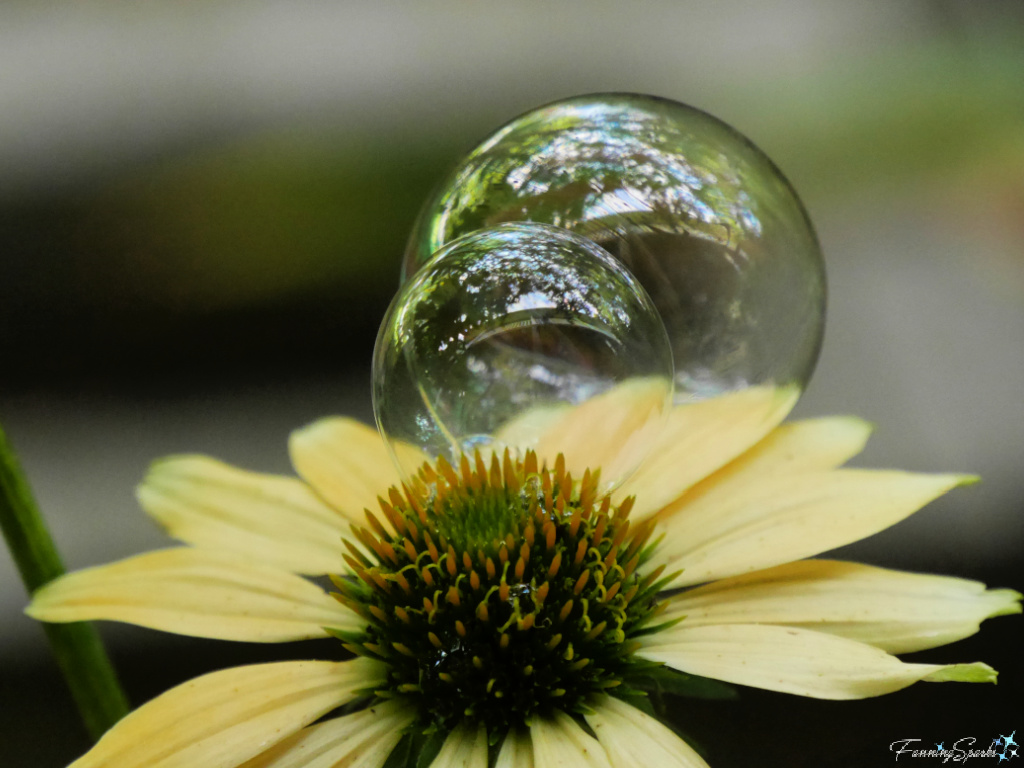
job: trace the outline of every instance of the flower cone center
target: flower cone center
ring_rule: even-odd
[[[607,496],[598,496],[596,474],[586,472],[578,482],[565,472],[561,455],[552,469],[540,467],[533,452],[516,461],[506,452],[502,460],[463,457],[457,470],[442,458],[434,465],[425,465],[411,484],[379,501],[387,526],[368,510],[369,528],[352,527],[359,546],[349,541],[347,560],[357,578],[335,578],[339,599],[369,622],[365,634],[341,636],[351,651],[384,660],[389,666],[388,688],[380,695],[400,695],[417,701],[422,718],[447,731],[465,716],[485,724],[495,734],[554,708],[576,711],[588,695],[619,686],[637,645],[629,637],[653,615],[659,570],[642,576],[642,567],[651,554],[650,525],[629,525],[630,498],[616,507]]]

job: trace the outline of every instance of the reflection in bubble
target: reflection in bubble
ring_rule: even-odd
[[[667,336],[658,314],[637,281],[596,244],[558,228],[531,224],[508,224],[473,233],[444,247],[400,292],[393,302],[379,334],[374,359],[374,407],[380,429],[392,446],[409,442],[430,456],[442,455],[454,460],[477,449],[539,450],[542,460],[553,460],[560,451],[570,458],[580,452],[556,436],[574,434],[569,413],[588,404],[605,403],[605,418],[593,430],[617,430],[617,455],[600,458],[605,482],[610,488],[639,464],[650,441],[639,438],[661,427],[671,400],[672,361]],[[407,476],[417,468],[399,466]]]
[[[730,127],[705,113],[675,102],[637,95],[598,95],[572,99],[540,108],[507,124],[465,158],[427,204],[411,237],[404,264],[406,280],[443,245],[465,234],[504,222],[531,221],[562,227],[597,243],[628,267],[650,295],[667,328],[675,360],[676,396],[683,400],[761,383],[806,383],[815,364],[823,332],[825,288],[822,256],[806,213],[788,182],[761,151]]]

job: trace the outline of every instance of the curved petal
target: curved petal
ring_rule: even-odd
[[[307,727],[239,767],[244,768],[365,768],[381,768],[401,738],[404,730],[413,720],[415,712],[401,701],[390,701],[376,704],[361,711]]]
[[[430,764],[430,768],[487,768],[488,762],[488,748],[486,731],[482,723],[474,728],[463,722],[449,734],[442,746],[438,754]]]
[[[668,768],[708,768],[706,762],[674,732],[654,718],[626,703],[611,696],[600,696],[593,704],[593,712],[585,714],[585,719],[592,728],[615,768],[649,768],[653,766]]]
[[[705,494],[729,484],[743,485],[764,477],[806,473],[836,468],[863,450],[872,429],[870,424],[856,417],[828,417],[781,424],[752,448],[701,481],[658,513],[659,519],[664,519],[696,502]]]
[[[565,403],[537,406],[528,409],[501,425],[494,433],[494,443],[499,446],[534,448],[539,440],[550,434],[554,427],[569,415],[573,409],[572,405]]]
[[[496,763],[494,768],[534,768],[532,745],[529,732],[512,729],[507,735],[500,749]]]
[[[1011,590],[986,590],[984,583],[956,578],[906,573],[847,562],[813,560],[796,562],[695,588],[670,599],[664,619],[685,617],[685,627],[721,624],[777,624],[830,633],[875,646],[890,653],[906,653],[943,645],[974,634],[985,618],[1019,612],[1021,595]]]
[[[667,424],[655,440],[648,458],[615,495],[617,501],[633,493],[638,497],[632,513],[639,519],[658,511],[678,498],[689,488],[754,446],[785,418],[797,400],[800,391],[795,387],[776,388],[760,386],[693,403],[675,406],[670,413]]]
[[[550,467],[559,453],[564,456],[566,467],[575,477],[581,477],[586,469],[600,468],[604,479],[614,481],[635,467],[649,451],[650,442],[658,437],[661,426],[661,415],[672,390],[669,381],[653,377],[638,378],[627,381],[566,411],[552,423],[539,439],[535,449],[539,458]]]
[[[696,584],[761,569],[807,557],[865,538],[902,520],[933,499],[956,486],[973,482],[974,478],[957,475],[929,475],[890,471],[860,470],[835,470],[805,474],[759,477],[754,483],[728,483],[709,492],[662,522],[668,532],[656,558],[683,572],[673,586]]]
[[[38,590],[26,612],[40,621],[67,622],[90,620],[114,620],[183,635],[250,642],[278,642],[327,636],[322,627],[358,629],[366,623],[315,585],[298,576],[275,568],[255,565],[246,557],[189,548],[179,548],[155,551],[113,563],[66,574]]]
[[[352,419],[333,417],[320,420],[291,434],[289,442],[290,455],[297,472],[326,501],[353,521],[363,525],[365,509],[378,510],[378,496],[386,496],[389,488],[401,484],[401,479],[394,465],[383,440],[376,430]],[[409,466],[416,466],[427,458],[417,450],[408,446],[399,446],[399,450],[408,455]]]
[[[155,698],[117,723],[89,752],[69,767],[78,768],[234,768],[354,697],[358,691],[382,683],[382,667],[364,658],[345,662],[283,662],[222,670],[191,680]]]
[[[141,506],[174,537],[189,544],[244,554],[263,562],[299,573],[317,575],[345,570],[340,539],[349,533],[349,521],[327,506],[303,483],[297,479],[247,472],[204,456],[177,456],[154,463],[137,492]]]
[[[538,718],[530,724],[530,732],[533,745],[534,768],[612,768],[606,752],[599,742],[589,735],[571,717],[560,710],[556,710],[552,718]]]
[[[874,647],[828,634],[781,626],[732,624],[688,628],[678,625],[642,639],[644,646],[636,653],[643,658],[664,663],[680,671],[749,686],[823,699],[855,699],[887,694],[921,680],[932,681],[995,682],[996,672],[982,663],[949,665],[907,664]]]
[[[734,471],[743,471],[747,477],[757,474],[776,474],[782,472],[807,471],[836,468],[862,451],[873,429],[871,424],[857,417],[836,416],[810,419],[781,424],[770,432],[763,440],[727,467]]]

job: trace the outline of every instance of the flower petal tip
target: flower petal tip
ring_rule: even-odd
[[[296,443],[316,442],[322,440],[329,440],[337,436],[339,432],[344,433],[349,431],[358,432],[369,431],[374,429],[354,419],[347,417],[334,415],[319,418],[314,421],[291,431],[288,438],[289,448],[293,449]]]
[[[923,679],[928,682],[958,682],[981,683],[997,683],[998,672],[987,664],[980,662],[957,664],[942,667]]]
[[[136,500],[140,500],[148,487],[154,485],[156,481],[164,477],[182,460],[191,460],[199,457],[193,455],[172,455],[159,458],[150,462],[142,479],[135,489]]]
[[[851,450],[848,458],[860,453],[864,448],[876,429],[876,424],[857,416],[849,416],[835,417],[831,420],[849,437],[849,443]]]
[[[153,476],[162,476],[168,474],[173,474],[180,468],[193,466],[197,464],[224,466],[223,462],[210,456],[196,453],[173,454],[160,457],[151,461],[147,469],[146,478]]]
[[[783,400],[798,399],[802,391],[801,385],[795,383],[791,383],[777,387],[778,397]]]
[[[330,442],[331,435],[339,431],[344,432],[348,426],[348,419],[338,416],[324,417],[291,431],[287,441],[288,452],[294,466],[297,463],[297,459],[303,452],[320,447],[326,442]]]
[[[802,389],[798,384],[792,383],[772,388],[772,392],[771,401],[775,407],[774,410],[779,410],[786,414],[790,412],[802,394]]]
[[[922,478],[929,478],[935,482],[935,486],[936,492],[932,499],[937,498],[955,489],[972,486],[981,483],[982,479],[979,475],[973,474],[947,473],[943,474],[937,473],[918,473],[908,472],[907,475],[915,475]]]
[[[777,388],[774,400],[774,413],[779,415],[772,417],[776,424],[787,416],[795,406],[802,393],[802,388],[796,384],[790,384]]]
[[[159,515],[154,515],[152,507],[168,494],[178,492],[199,480],[204,481],[208,480],[210,475],[232,470],[224,462],[204,454],[173,454],[155,459],[150,463],[142,480],[135,488],[135,496],[141,507],[151,516],[159,519]]]
[[[1024,597],[1021,593],[1011,589],[996,589],[987,591],[987,595],[993,599],[993,606],[992,611],[988,613],[987,618],[994,618],[999,616],[1019,614],[1022,613],[1022,606],[1021,602]]]
[[[877,428],[877,424],[861,417],[851,415],[849,416],[843,417],[849,425],[863,432],[866,438],[873,434]]]
[[[38,621],[50,623],[60,623],[55,620],[52,610],[53,606],[53,601],[51,598],[53,591],[52,587],[61,579],[59,577],[36,589],[31,596],[30,602],[23,610],[26,616]]]

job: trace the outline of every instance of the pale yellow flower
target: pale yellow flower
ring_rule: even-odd
[[[598,425],[591,411],[550,414],[551,439],[568,458],[550,471],[507,459],[435,466],[409,494],[387,491],[400,482],[377,432],[347,418],[326,419],[294,433],[289,449],[301,480],[246,472],[202,456],[173,457],[157,463],[138,491],[141,505],[185,545],[66,575],[38,592],[27,612],[42,621],[115,620],[186,635],[252,642],[280,642],[333,635],[364,657],[343,661],[293,661],[242,667],[207,674],[159,696],[117,724],[74,768],[332,768],[379,768],[408,732],[434,731],[416,747],[436,751],[432,768],[486,767],[490,756],[499,768],[705,766],[703,760],[664,724],[638,708],[636,674],[659,668],[804,696],[845,700],[889,693],[918,681],[995,681],[995,672],[984,664],[905,664],[892,655],[934,647],[972,635],[985,618],[1020,611],[1019,594],[956,578],[917,575],[810,557],[888,528],[970,477],[837,468],[862,449],[870,429],[856,418],[823,418],[780,425],[797,396],[793,390],[754,389],[674,409],[649,458],[604,508],[583,468],[602,466],[622,425],[610,417]],[[304,577],[335,573],[338,600]],[[379,509],[378,516],[368,523],[363,509]],[[635,494],[628,530],[625,513]]]

